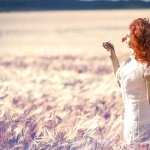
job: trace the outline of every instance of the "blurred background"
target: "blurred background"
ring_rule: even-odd
[[[95,54],[101,55],[104,51],[101,47],[102,41],[106,41],[111,40],[115,44],[116,48],[119,52],[123,52],[128,51],[123,48],[126,46],[121,44],[121,39],[127,32],[129,23],[134,19],[138,17],[148,17],[149,13],[150,1],[148,0],[91,0],[0,0],[0,42],[1,52],[13,54],[16,50],[18,55],[26,53],[28,54],[32,53],[37,54],[58,53],[69,53],[74,54],[83,53],[87,55]]]
[[[124,108],[120,90],[113,73],[111,61],[109,60],[108,53],[102,46],[102,41],[110,41],[114,44],[118,58],[121,63],[128,58],[129,50],[126,44],[121,42],[121,38],[127,33],[129,24],[135,19],[141,17],[148,18],[150,15],[150,0],[0,0],[0,96],[0,149],[15,149],[33,150],[41,149],[45,150],[52,149],[67,150],[71,149],[78,150],[120,150],[123,145],[123,114]]]

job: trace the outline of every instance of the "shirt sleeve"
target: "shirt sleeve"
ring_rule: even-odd
[[[124,66],[131,61],[131,60],[130,56],[126,61],[123,61],[120,65],[120,66],[116,72],[115,76],[119,87],[121,87],[121,79],[123,71]]]
[[[122,69],[127,62],[125,61],[123,61],[120,65],[120,66],[116,72],[115,76],[117,81],[118,86],[121,87],[121,81],[122,73]]]

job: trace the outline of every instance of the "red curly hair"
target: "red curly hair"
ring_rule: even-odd
[[[137,18],[139,19],[135,19],[129,26],[130,34],[130,40],[129,45],[134,51],[135,55],[135,59],[143,63],[143,62],[149,64],[150,64],[150,26],[149,19],[143,18]]]

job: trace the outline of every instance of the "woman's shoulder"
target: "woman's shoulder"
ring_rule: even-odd
[[[119,67],[116,72],[116,75],[115,75],[118,81],[119,79],[120,81],[122,74],[121,76],[123,68],[129,61],[129,59],[125,61],[123,61],[121,62]]]
[[[131,57],[127,58],[127,60],[122,61],[120,64],[120,66],[117,71],[120,71],[121,70],[131,62],[131,58],[129,58]]]
[[[130,56],[127,60],[123,61],[122,65],[125,65],[129,63],[130,61],[131,63],[132,58]]]
[[[130,55],[128,58],[120,63],[120,67],[118,69],[116,73],[116,77],[120,79],[122,79],[120,78],[124,75],[122,74],[126,74],[126,75],[130,73],[130,72],[134,70],[135,66],[135,64],[133,59]]]
[[[125,60],[123,60],[120,64],[120,68],[125,66],[130,63],[133,59],[132,56],[130,56]]]

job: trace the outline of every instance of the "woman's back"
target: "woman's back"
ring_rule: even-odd
[[[123,131],[124,139],[126,139],[126,143],[128,144],[145,142],[150,143],[150,105],[147,99],[146,87],[145,80],[143,76],[145,71],[150,70],[150,67],[147,67],[146,64],[141,63],[137,61],[134,57],[131,56],[129,60],[125,63],[121,65],[116,74],[116,76],[119,81],[121,86],[121,90],[123,98],[124,107],[123,122],[124,122],[123,126],[124,130]]]

